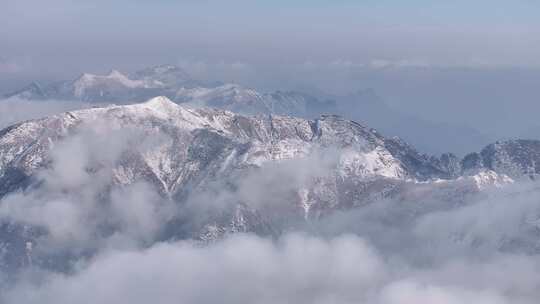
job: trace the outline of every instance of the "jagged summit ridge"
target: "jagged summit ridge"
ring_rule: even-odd
[[[55,141],[67,136],[79,126],[107,122],[110,128],[141,128],[150,134],[162,133],[174,138],[183,137],[185,142],[167,142],[166,145],[177,145],[178,151],[189,149],[189,142],[199,137],[191,132],[199,130],[218,141],[225,140],[232,146],[239,145],[245,146],[242,153],[237,155],[237,162],[253,165],[259,165],[267,161],[293,158],[310,154],[319,147],[349,148],[344,161],[348,165],[366,169],[362,172],[375,175],[380,174],[389,177],[402,177],[408,174],[399,161],[384,147],[384,138],[364,127],[333,116],[328,116],[312,121],[291,117],[273,116],[245,117],[231,112],[209,109],[197,109],[187,108],[176,104],[166,97],[160,96],[143,103],[124,106],[113,106],[73,111],[43,119],[20,124],[4,131],[0,140],[0,163],[23,167],[25,172],[30,172],[41,165],[47,156],[47,151]],[[40,151],[39,156],[28,153],[33,147]],[[166,158],[174,156],[166,153],[159,156]],[[152,126],[147,127],[150,121]],[[204,144],[213,144],[212,141]],[[28,161],[15,161],[24,159]]]
[[[487,146],[478,153],[471,153],[465,156],[462,161],[463,172],[473,172],[487,168],[487,169],[502,173],[512,177],[519,177],[525,175],[529,176],[533,178],[540,173],[540,167],[538,164],[540,161],[540,141],[534,140],[516,139],[496,142]]]
[[[28,86],[22,89],[6,95],[5,98],[18,98],[32,100],[43,100],[47,99],[64,100],[79,100],[89,102],[101,103],[106,102],[122,103],[141,102],[146,100],[151,97],[161,95],[174,96],[174,93],[178,88],[193,81],[182,69],[171,65],[162,65],[144,69],[129,75],[114,69],[104,75],[85,73],[73,80],[59,82],[44,86],[39,89],[34,85]]]
[[[146,119],[158,119],[172,123],[176,127],[181,127],[189,130],[202,129],[213,129],[245,140],[254,135],[257,140],[266,140],[276,134],[276,130],[262,130],[259,126],[268,126],[272,129],[277,124],[285,122],[294,122],[299,125],[303,125],[304,132],[298,133],[298,126],[291,133],[312,141],[316,139],[320,144],[331,145],[339,137],[343,144],[350,145],[351,138],[361,138],[362,142],[380,150],[382,154],[390,156],[398,161],[400,170],[394,170],[395,175],[406,175],[419,180],[425,180],[437,178],[450,179],[465,175],[473,175],[480,171],[489,170],[515,178],[524,174],[537,174],[536,162],[540,159],[538,142],[525,140],[500,142],[488,146],[480,153],[471,153],[461,160],[451,154],[444,154],[439,158],[425,155],[418,152],[410,145],[398,138],[385,138],[375,130],[354,122],[346,120],[336,115],[323,115],[318,119],[310,120],[272,115],[268,116],[261,115],[251,118],[229,112],[204,108],[196,108],[180,106],[169,98],[165,96],[158,96],[142,103],[125,106],[114,106],[77,111],[59,116],[68,118],[66,122],[76,117],[80,120],[87,120],[99,117],[107,119],[114,117],[126,117],[137,122],[141,122]],[[249,133],[239,121],[245,121],[258,126],[249,128]],[[117,75],[114,71],[110,75]]]

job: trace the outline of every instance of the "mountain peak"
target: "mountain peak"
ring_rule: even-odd
[[[114,69],[109,72],[108,77],[113,78],[127,78],[127,76],[119,71],[115,69]]]
[[[157,108],[170,107],[174,107],[178,106],[178,105],[165,96],[158,96],[153,98],[152,98],[145,102],[143,104],[148,107]]]
[[[169,116],[179,110],[180,106],[172,101],[168,98],[164,96],[159,96],[150,99],[144,103],[131,105],[134,107],[139,108],[141,107],[152,111],[161,115]]]

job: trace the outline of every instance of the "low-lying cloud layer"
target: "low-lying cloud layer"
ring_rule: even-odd
[[[199,247],[187,242],[157,244],[149,249],[141,251],[112,251],[104,252],[72,275],[40,273],[38,281],[27,279],[6,292],[3,297],[5,303],[170,303],[375,303],[385,304],[434,303],[442,304],[475,303],[496,304],[501,303],[535,303],[539,294],[537,286],[540,262],[537,258],[517,255],[504,255],[480,261],[461,257],[427,268],[417,268],[398,260],[386,260],[366,241],[354,235],[343,235],[329,240],[303,234],[288,234],[276,242],[249,235],[237,235],[206,247]],[[33,276],[29,272],[25,278]]]
[[[496,191],[485,197],[472,200],[464,206],[449,206],[436,202],[388,202],[336,214],[321,221],[309,221],[304,229],[283,234],[277,241],[249,234],[237,234],[205,246],[191,241],[159,242],[148,247],[122,246],[121,239],[152,240],[151,233],[167,222],[167,217],[154,213],[160,201],[149,188],[136,185],[117,192],[111,208],[93,216],[115,218],[125,225],[118,235],[98,244],[96,256],[78,259],[69,273],[28,268],[13,285],[6,285],[0,299],[5,303],[146,303],[150,302],[169,303],[364,303],[387,304],[428,303],[484,303],[488,304],[509,303],[535,304],[539,294],[540,259],[532,246],[537,245],[539,204],[537,184],[516,186],[504,191]],[[52,219],[48,226],[55,237],[66,235],[61,228],[72,223],[68,232],[91,233],[93,228],[62,212],[58,213],[54,202],[42,200],[43,207],[53,209],[40,211],[41,219]],[[69,209],[75,214],[90,215],[83,202],[72,202]],[[26,220],[32,220],[31,212],[25,212]],[[3,201],[3,215],[9,202]],[[63,218],[53,223],[52,218]],[[65,244],[67,240],[57,239]]]

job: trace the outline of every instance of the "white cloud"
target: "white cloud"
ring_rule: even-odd
[[[114,172],[119,160],[129,152],[137,152],[144,153],[148,147],[164,139],[160,136],[147,137],[143,131],[136,128],[115,128],[102,121],[93,121],[92,123],[80,125],[70,136],[53,144],[50,153],[50,163],[34,174],[40,186],[23,192],[14,192],[3,198],[0,207],[0,217],[2,221],[13,222],[46,229],[47,233],[40,238],[35,250],[47,252],[59,252],[63,250],[83,251],[89,249],[94,250],[99,249],[113,239],[121,246],[143,244],[153,238],[175,212],[173,203],[159,195],[156,189],[150,186],[143,181],[120,188],[113,187]],[[100,233],[105,227],[110,227],[108,233]],[[133,142],[138,142],[137,146],[133,149]]]
[[[3,295],[3,303],[56,303],[147,303],[152,302],[165,303],[362,303],[387,304],[433,303],[442,304],[473,303],[487,304],[534,303],[540,294],[533,284],[517,290],[512,288],[515,277],[535,275],[535,269],[512,268],[498,281],[488,277],[481,266],[483,262],[464,261],[463,267],[456,269],[436,266],[429,271],[424,271],[385,260],[366,242],[352,234],[325,240],[300,234],[290,234],[275,242],[250,235],[236,235],[207,247],[200,247],[187,242],[157,244],[151,248],[141,251],[106,251],[74,274],[67,275],[49,274],[38,283],[24,280]],[[458,282],[447,278],[452,275],[463,275]],[[512,265],[520,266],[515,260],[510,259]],[[495,259],[493,266],[497,265],[501,260]]]

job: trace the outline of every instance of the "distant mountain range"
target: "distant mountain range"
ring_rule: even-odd
[[[306,118],[311,118],[326,114],[336,114],[375,127],[385,134],[402,138],[429,153],[439,154],[449,151],[462,155],[469,151],[470,147],[479,148],[494,139],[471,128],[446,124],[435,123],[401,113],[387,106],[381,98],[371,89],[363,90],[344,96],[326,96],[319,98],[303,93],[291,91],[280,91],[265,93],[236,84],[211,83],[194,80],[181,68],[171,65],[162,65],[144,69],[129,75],[114,70],[106,75],[83,74],[77,79],[50,84],[45,86],[35,83],[4,96],[6,98],[17,98],[29,100],[75,100],[93,103],[110,103],[123,104],[141,102],[156,96],[165,96],[176,103],[185,103],[222,109],[245,114],[267,114],[288,115]]]
[[[269,115],[246,116],[227,111],[179,105],[165,97],[157,97],[143,103],[79,110],[16,124],[0,131],[0,197],[5,205],[17,199],[39,198],[39,204],[69,199],[85,206],[97,206],[96,212],[108,214],[104,217],[92,217],[92,236],[112,237],[123,226],[114,219],[114,203],[117,191],[143,182],[156,191],[161,199],[172,202],[177,209],[167,212],[166,219],[157,223],[157,235],[144,241],[187,239],[208,242],[234,232],[252,232],[263,235],[278,235],[295,223],[317,220],[337,211],[345,211],[391,199],[399,202],[414,201],[410,214],[422,213],[422,208],[449,208],[463,203],[466,197],[522,179],[536,179],[540,171],[540,141],[518,140],[493,143],[479,152],[460,158],[450,153],[437,157],[424,155],[408,144],[396,138],[386,138],[373,129],[335,115],[324,115],[312,120],[287,116]],[[0,266],[11,272],[31,261],[46,268],[65,269],[71,255],[92,255],[92,248],[85,248],[84,242],[75,248],[55,245],[52,252],[46,236],[51,233],[38,215],[37,219],[25,218],[2,222],[0,229]],[[112,77],[133,86],[155,84],[154,80],[139,78],[136,85],[113,72]],[[198,101],[205,101],[206,92],[185,89],[183,96],[193,96]],[[438,201],[443,206],[423,205],[427,201]],[[273,95],[274,100],[284,99],[283,95]],[[235,91],[234,87],[222,87],[228,92]],[[247,90],[233,98],[245,97]],[[256,98],[250,94],[248,100]]]

